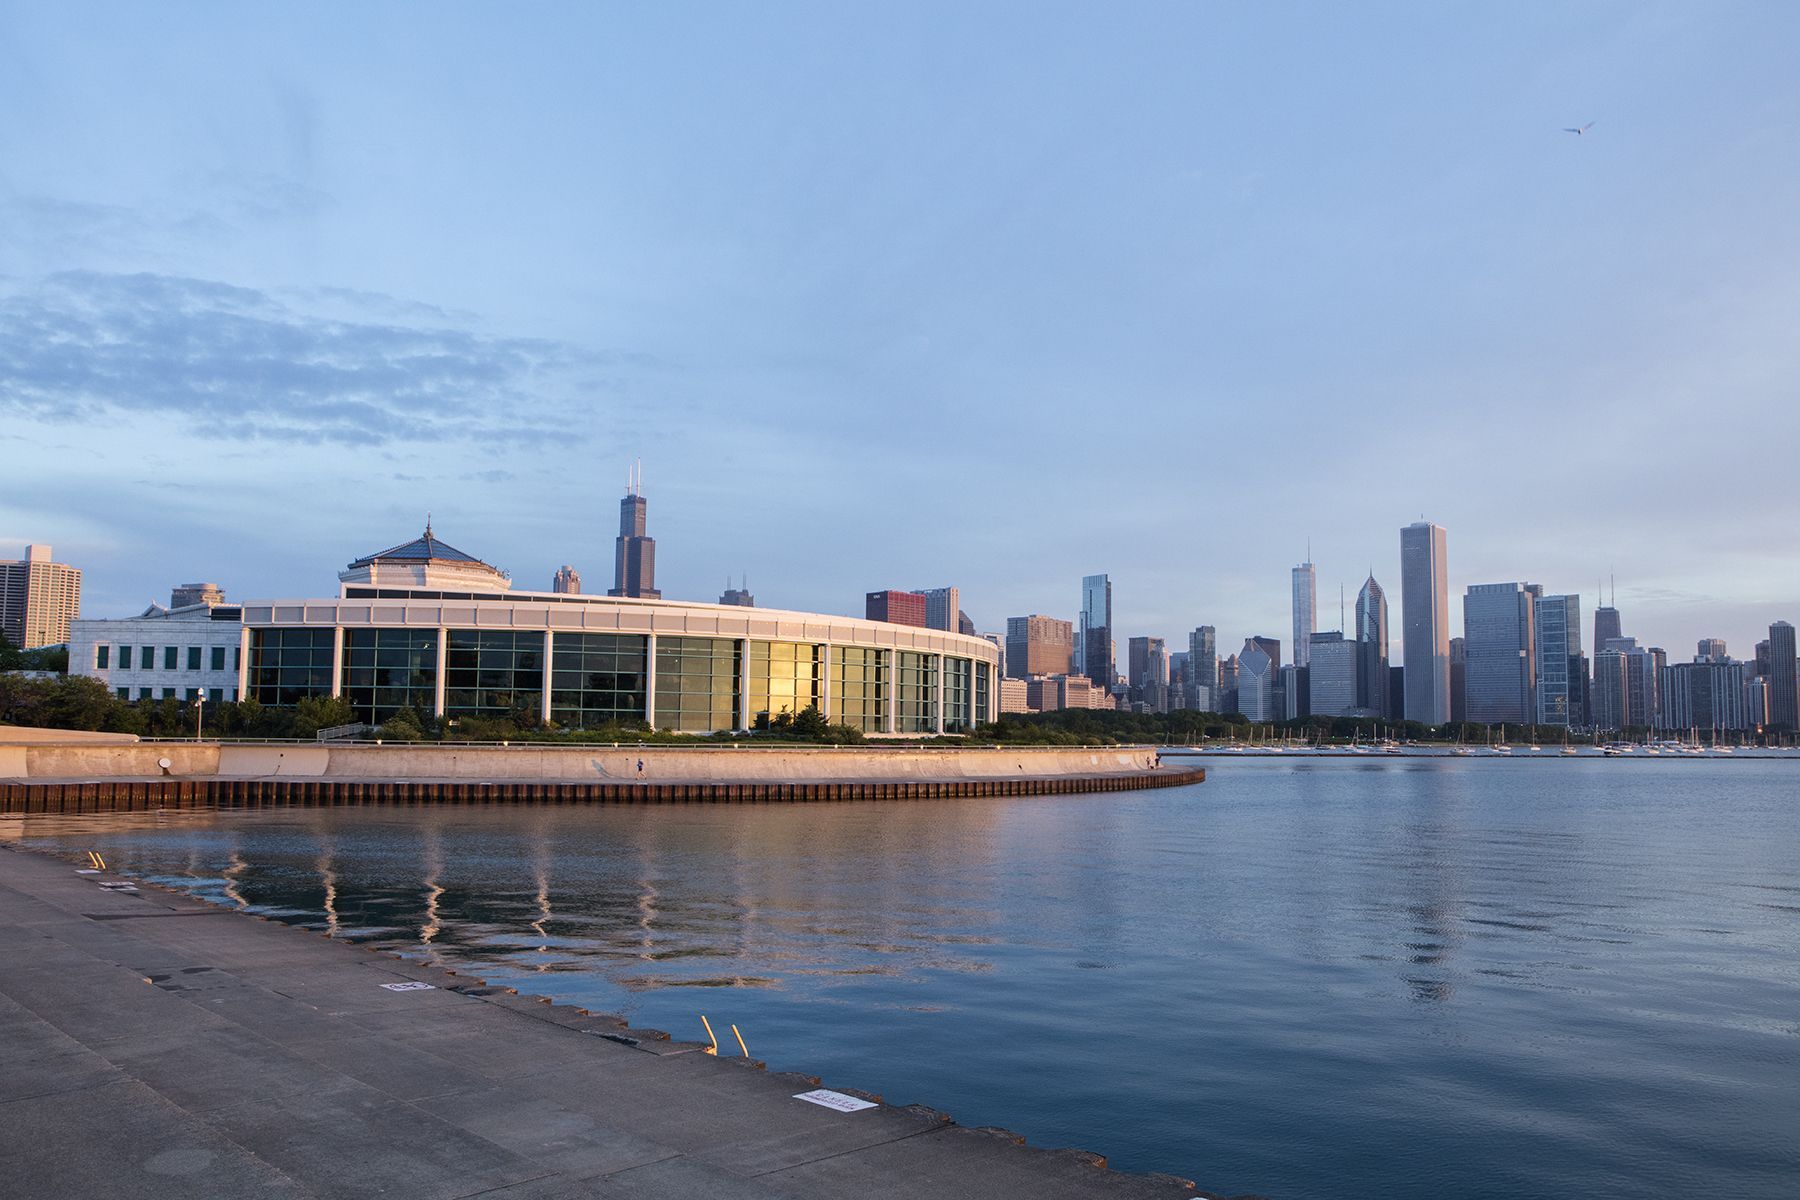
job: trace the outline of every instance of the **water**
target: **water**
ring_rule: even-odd
[[[1697,1194],[1789,1200],[1800,1192],[1800,772],[1782,761],[1219,760],[1200,787],[1106,796],[815,805],[330,810],[1,820],[0,835],[72,854],[98,847],[113,865],[234,905],[379,944],[696,1039],[700,1014],[739,1025],[757,1058],[1025,1134],[1035,1143],[1096,1149],[1120,1168],[1177,1172],[1215,1190],[1305,1200],[1353,1196],[1502,1198]]]

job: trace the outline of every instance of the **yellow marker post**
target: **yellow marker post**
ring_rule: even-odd
[[[705,1052],[716,1056],[718,1051],[718,1045],[716,1037],[709,1022],[703,1013],[701,1019],[712,1044]]]
[[[750,1057],[743,1038],[736,1025],[732,1023],[731,1028],[733,1033],[737,1040],[741,1050],[746,1058]]]

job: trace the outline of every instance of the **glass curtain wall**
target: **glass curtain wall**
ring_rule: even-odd
[[[734,639],[659,637],[655,647],[655,728],[691,732],[709,732],[737,728],[737,681],[740,668],[738,642]]]
[[[971,712],[971,693],[974,662],[968,659],[946,657],[944,661],[944,728],[946,732],[965,732],[972,727]]]
[[[935,655],[900,650],[897,667],[897,716],[896,733],[930,733],[936,731],[936,691],[938,683],[937,659]]]
[[[445,715],[497,717],[518,713],[533,721],[539,718],[543,677],[544,633],[503,630],[452,630],[448,632]]]
[[[972,725],[978,725],[988,721],[990,712],[991,678],[991,668],[987,663],[975,662],[974,667],[974,711],[972,715]]]
[[[821,646],[811,644],[750,642],[746,672],[746,706],[752,728],[764,728],[781,713],[797,714],[809,707],[819,707],[822,673]]]
[[[643,635],[559,633],[554,636],[552,654],[552,719],[563,726],[581,729],[613,723],[642,723],[645,719],[647,643]]]
[[[267,706],[292,706],[308,696],[329,697],[331,693],[334,632],[331,628],[274,628],[252,629],[248,692],[250,697]]]
[[[378,726],[408,706],[422,717],[430,718],[435,712],[437,673],[437,631],[433,629],[349,629],[345,631],[342,693],[359,721]]]
[[[888,652],[860,647],[831,647],[830,721],[835,724],[844,724],[866,732],[885,731],[890,667]]]

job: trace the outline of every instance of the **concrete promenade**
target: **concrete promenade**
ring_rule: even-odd
[[[77,874],[73,864],[20,850],[0,849],[0,1196],[19,1200],[244,1197],[562,1198],[992,1197],[1173,1199],[1197,1194],[1178,1179],[1107,1172],[1091,1154],[1025,1148],[1010,1134],[959,1127],[934,1110],[881,1104],[848,1113],[794,1098],[819,1081],[772,1072],[600,1016],[488,988],[473,980],[144,885],[138,892],[109,889],[116,876]]]

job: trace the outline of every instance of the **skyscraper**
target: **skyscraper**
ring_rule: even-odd
[[[1464,637],[1458,636],[1450,639],[1449,645],[1450,701],[1451,721],[1460,724],[1468,720],[1466,697],[1466,641]]]
[[[1535,685],[1536,671],[1535,602],[1543,590],[1537,584],[1508,583],[1469,585],[1464,597],[1465,681],[1467,720],[1484,724],[1524,724],[1536,720]]]
[[[734,588],[730,584],[729,578],[719,601],[720,605],[747,607],[755,607],[754,597],[748,590],[746,575],[741,587]]]
[[[1357,597],[1355,615],[1355,632],[1358,660],[1357,693],[1355,707],[1376,716],[1388,716],[1388,610],[1383,590],[1370,573]]]
[[[641,468],[634,467],[628,479],[627,490],[620,507],[620,528],[615,547],[615,579],[613,588],[608,591],[608,596],[657,599],[661,596],[654,583],[655,561],[655,542],[647,533],[647,500],[641,493]]]
[[[1724,662],[1729,660],[1726,643],[1723,639],[1711,638],[1699,639],[1696,653],[1695,662]]]
[[[1347,640],[1341,632],[1313,633],[1307,671],[1307,714],[1334,717],[1350,715],[1361,706],[1359,696],[1360,671],[1359,654],[1361,643]]]
[[[558,569],[553,578],[552,591],[559,594],[581,594],[581,578],[579,573],[572,565],[564,564]]]
[[[1253,639],[1247,641],[1243,651],[1236,659],[1237,711],[1253,721],[1267,721],[1275,718],[1274,697],[1276,678],[1276,665],[1267,652]]]
[[[1244,644],[1246,648],[1253,646],[1259,647],[1269,658],[1271,662],[1271,674],[1278,674],[1282,662],[1281,655],[1281,642],[1277,639],[1264,636],[1253,636],[1246,639]]]
[[[1064,674],[1068,672],[1073,636],[1072,622],[1052,617],[1034,614],[1007,619],[1005,641],[1005,671],[1008,676],[1022,679],[1032,676]]]
[[[1616,607],[1608,605],[1600,605],[1595,608],[1594,619],[1594,650],[1596,655],[1607,647],[1610,641],[1623,636],[1620,615]]]
[[[1422,520],[1401,530],[1405,719],[1438,726],[1450,720],[1449,624],[1447,586],[1447,538],[1445,528]]]
[[[71,621],[78,617],[82,574],[81,569],[52,561],[52,548],[47,544],[29,544],[23,560],[0,561],[0,632],[18,649],[31,649],[68,642]]]
[[[1800,693],[1797,689],[1796,635],[1794,626],[1787,621],[1777,621],[1769,628],[1770,665],[1768,676],[1769,684],[1769,723],[1772,728],[1788,731],[1796,730],[1800,706]]]
[[[1535,602],[1536,672],[1537,698],[1535,720],[1540,725],[1570,726],[1585,724],[1586,668],[1581,646],[1579,596],[1566,594],[1537,598]]]
[[[1152,711],[1164,711],[1168,707],[1166,694],[1168,679],[1166,650],[1164,638],[1144,636],[1130,638],[1128,642],[1128,684],[1132,700],[1143,703]]]
[[[954,586],[918,590],[926,599],[925,627],[952,632],[960,632],[959,618],[961,614],[959,589]]]
[[[865,619],[926,628],[927,601],[923,594],[893,589],[868,592],[865,597]]]
[[[1080,612],[1080,631],[1082,636],[1083,672],[1095,685],[1109,690],[1113,685],[1116,675],[1112,617],[1112,589],[1107,574],[1085,576],[1082,581],[1082,604]]]
[[[1316,627],[1316,571],[1310,560],[1292,568],[1292,629],[1293,663],[1297,668],[1309,665],[1311,636]]]
[[[1202,711],[1223,712],[1215,628],[1204,624],[1189,634],[1189,669],[1190,691],[1188,699],[1189,707]]]

